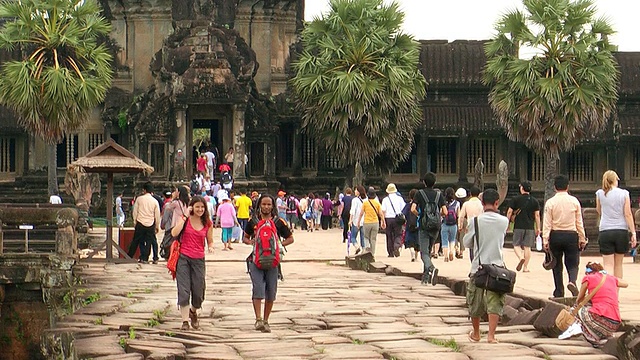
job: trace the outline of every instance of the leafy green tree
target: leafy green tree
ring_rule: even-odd
[[[497,35],[486,44],[487,61],[484,74],[484,83],[491,86],[489,101],[500,123],[511,140],[521,142],[537,153],[543,155],[545,160],[545,199],[553,195],[553,179],[556,175],[559,153],[572,150],[579,141],[599,134],[604,131],[618,98],[617,87],[619,75],[616,62],[612,54],[615,49],[607,39],[614,31],[606,18],[595,18],[596,10],[591,0],[523,0],[524,11],[515,10],[504,14],[496,26]],[[524,52],[533,54],[524,57]]]
[[[95,0],[2,0],[0,4],[0,18],[6,21],[0,30],[0,48],[11,51],[18,50],[22,55],[21,59],[4,62],[0,71],[0,102],[15,111],[22,126],[30,133],[41,138],[49,145],[48,158],[48,189],[50,194],[57,191],[56,164],[56,146],[67,134],[81,128],[89,117],[89,113],[103,101],[112,79],[111,56],[106,48],[98,42],[98,37],[110,34],[111,26],[101,15],[101,9]]]
[[[395,1],[386,6],[382,0],[331,0],[329,12],[307,24],[302,33],[303,50],[299,58],[293,65],[295,76],[290,82],[302,109],[302,128],[331,154],[336,156],[352,173],[357,162],[366,165],[384,157],[383,166],[392,170],[403,160],[407,158],[412,148],[414,131],[422,121],[422,109],[420,103],[426,92],[426,83],[419,69],[419,44],[410,36],[401,32],[404,15]]]

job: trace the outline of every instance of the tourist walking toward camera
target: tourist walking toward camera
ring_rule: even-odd
[[[251,219],[246,228],[243,243],[254,246],[253,252],[246,261],[252,283],[252,302],[256,320],[254,325],[256,330],[264,332],[271,332],[269,319],[276,297],[279,272],[278,266],[280,262],[280,247],[291,245],[295,240],[285,220],[279,217],[276,208],[276,201],[271,195],[263,194],[258,200],[257,204],[258,208],[256,216]],[[262,310],[262,303],[264,299],[264,314]],[[280,244],[280,238],[284,239]]]
[[[402,212],[406,204],[403,198],[397,194],[397,189],[394,183],[389,183],[386,189],[388,196],[382,200],[382,210],[386,225],[385,233],[386,237],[386,246],[388,257],[399,257],[402,244],[402,236],[403,226],[406,221],[406,218]]]
[[[176,268],[176,278],[178,294],[178,300],[182,321],[181,330],[189,330],[189,322],[194,329],[199,329],[198,311],[201,307],[204,299],[205,289],[205,240],[207,244],[209,253],[213,253],[213,226],[204,198],[200,196],[194,196],[189,203],[188,214],[181,216],[171,231],[172,236],[179,237],[180,245],[180,254]]]
[[[629,250],[629,246],[634,249],[637,244],[635,227],[633,215],[631,209],[629,192],[618,187],[619,178],[616,172],[612,170],[608,170],[603,174],[602,183],[602,188],[596,192],[596,209],[600,217],[599,228],[599,236],[598,241],[603,260],[604,269],[608,272],[621,279],[623,276],[623,268],[622,263],[625,255]]]
[[[555,287],[553,297],[564,297],[563,266],[563,257],[568,274],[569,282],[567,287],[574,297],[578,295],[578,289],[576,285],[580,256],[580,252],[587,244],[582,217],[581,206],[577,198],[568,194],[569,179],[564,175],[555,176],[554,183],[556,194],[546,202],[544,208],[543,231],[543,245],[546,251],[550,251],[557,261],[556,266],[552,269]]]
[[[365,248],[369,249],[373,256],[375,257],[376,244],[377,240],[377,236],[380,226],[381,225],[384,230],[386,227],[385,219],[381,207],[381,205],[376,198],[375,190],[370,189],[367,194],[367,200],[364,201],[359,215],[357,218],[356,223],[360,223],[361,219],[364,219],[363,227],[364,231]]]
[[[499,199],[499,193],[491,188],[484,192],[482,201],[485,212],[477,216],[477,226],[475,219],[469,222],[463,241],[466,248],[473,249],[474,258],[471,264],[470,277],[467,286],[466,300],[469,310],[469,315],[472,321],[473,331],[468,334],[469,341],[476,342],[481,341],[480,322],[482,317],[487,313],[489,322],[489,331],[487,337],[488,343],[498,343],[495,334],[498,322],[503,313],[505,295],[492,291],[476,287],[474,278],[480,264],[504,266],[503,253],[504,238],[509,224],[508,218],[500,214],[498,209]]]
[[[216,215],[216,225],[220,224],[222,230],[221,239],[224,247],[223,248],[224,251],[233,250],[231,245],[233,226],[239,225],[236,216],[236,210],[232,203],[230,199],[227,195],[223,194],[221,198],[221,204],[217,206]]]
[[[438,269],[433,265],[431,258],[431,251],[439,236],[440,232],[442,217],[446,212],[446,200],[439,190],[433,188],[436,182],[436,174],[429,172],[423,176],[423,182],[426,189],[419,190],[414,199],[411,210],[414,215],[419,216],[419,244],[423,266],[423,270],[422,283],[435,285],[437,282]]]
[[[540,213],[538,200],[531,195],[531,185],[528,181],[524,181],[519,184],[520,195],[513,198],[507,212],[507,218],[514,222],[513,233],[513,245],[514,251],[518,259],[518,263],[516,269],[518,271],[529,272],[528,266],[531,255],[531,249],[535,243],[535,238],[541,233]]]
[[[359,222],[357,221],[364,202],[367,198],[365,188],[361,185],[357,185],[355,188],[355,196],[351,204],[349,223],[350,229],[350,238],[351,246],[355,246],[355,255],[359,254],[366,246],[364,238],[364,231],[363,227],[364,223],[364,218],[361,218]]]

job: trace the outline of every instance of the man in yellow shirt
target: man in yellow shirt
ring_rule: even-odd
[[[237,215],[238,221],[242,230],[244,231],[250,217],[250,209],[252,205],[252,201],[246,194],[246,189],[240,189],[241,196],[237,199],[235,203],[237,210]]]

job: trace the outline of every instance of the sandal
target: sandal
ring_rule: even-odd
[[[468,334],[468,339],[472,342],[478,342],[480,341],[480,337],[476,338],[473,337],[473,331],[470,331]]]
[[[516,267],[516,271],[521,271],[524,265],[525,261],[525,259],[521,259]]]

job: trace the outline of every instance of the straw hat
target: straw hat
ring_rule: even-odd
[[[465,189],[464,188],[460,188],[455,192],[455,196],[458,198],[462,199],[467,197],[467,193]]]
[[[386,193],[390,194],[392,193],[396,193],[397,191],[396,185],[393,183],[389,183],[386,189]]]

